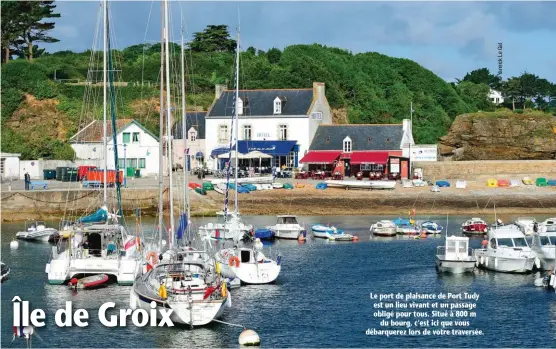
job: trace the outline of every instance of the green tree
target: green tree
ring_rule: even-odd
[[[34,43],[39,42],[44,42],[49,43],[58,42],[59,40],[48,35],[48,32],[54,28],[55,23],[42,20],[61,17],[59,13],[54,13],[56,6],[52,0],[50,1],[21,1],[21,12],[18,17],[23,28],[23,31],[17,41],[18,46],[27,51],[27,59],[33,61]]]
[[[462,81],[456,85],[456,89],[458,93],[462,98],[465,102],[472,106],[476,110],[487,111],[491,111],[495,110],[495,106],[492,102],[488,100],[488,95],[490,91],[490,87],[484,83],[478,84],[468,81]]]
[[[471,82],[475,84],[486,84],[491,88],[496,89],[500,88],[501,78],[498,76],[491,74],[488,68],[481,68],[472,71],[466,74],[462,80],[458,80],[458,82],[461,81]]]
[[[4,1],[0,2],[1,22],[1,34],[2,62],[5,63],[11,59],[13,50],[17,49],[17,41],[20,37],[23,31],[23,25],[20,20],[22,9],[22,2],[14,0]]]
[[[270,49],[269,49],[267,53],[268,61],[272,64],[277,64],[280,60],[282,53],[278,48],[274,48],[274,47]]]
[[[197,52],[235,52],[236,46],[236,41],[230,38],[230,36],[227,25],[208,25],[204,31],[194,33],[194,39],[188,44],[192,51]]]

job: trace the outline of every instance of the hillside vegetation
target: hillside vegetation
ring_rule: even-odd
[[[354,54],[346,50],[314,44],[288,46],[283,51],[273,48],[266,52],[250,48],[241,53],[240,88],[252,89],[267,88],[311,88],[314,81],[325,82],[326,96],[336,115],[348,115],[337,119],[346,120],[350,123],[390,123],[399,122],[410,115],[410,103],[413,102],[414,135],[418,143],[434,143],[447,132],[456,115],[473,112],[494,110],[494,106],[486,98],[488,85],[465,81],[457,85],[447,83],[430,71],[411,60],[390,57],[374,52]],[[72,158],[73,152],[67,141],[75,132],[93,119],[102,117],[102,88],[56,82],[53,78],[101,81],[101,72],[87,75],[92,52],[75,53],[63,51],[28,60],[16,59],[2,65],[2,152],[22,152],[22,159],[49,158]],[[116,79],[128,83],[127,87],[118,88],[117,118],[131,117],[137,119],[158,135],[158,86],[160,63],[160,44],[132,46],[113,53],[115,62],[120,62]],[[229,88],[233,88],[234,52],[188,52],[187,57],[187,106],[208,109],[214,98],[214,83],[227,83]],[[179,67],[179,47],[175,44],[172,49],[172,67]],[[95,52],[96,59],[101,58],[99,53]]]

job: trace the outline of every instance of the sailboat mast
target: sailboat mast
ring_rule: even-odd
[[[103,191],[103,205],[107,207],[107,160],[108,156],[107,143],[107,48],[108,36],[107,19],[108,15],[107,4],[107,0],[104,0],[103,7],[103,11],[104,31],[103,36],[104,40],[103,53],[103,144],[104,154]]]
[[[181,90],[182,98],[182,137],[184,144],[184,164],[183,168],[184,174],[183,182],[184,198],[184,207],[186,210],[186,219],[188,220],[190,216],[190,207],[188,181],[188,163],[189,155],[187,149],[187,137],[186,130],[187,132],[186,117],[186,106],[185,85],[184,46],[183,29],[182,25],[181,42],[181,84],[182,92]],[[188,239],[190,229],[188,223],[187,227],[188,235]]]
[[[162,9],[161,13],[162,17],[161,47],[160,49],[161,53],[160,78],[160,109],[159,132],[159,168],[158,181],[159,191],[158,214],[159,218],[158,225],[158,243],[160,250],[162,247],[163,225],[163,192],[164,180],[163,176],[164,168],[164,153],[163,149],[164,145],[164,115],[165,111],[164,106],[164,41],[165,34],[164,29],[164,3],[161,3]]]
[[[235,191],[235,202],[234,200],[235,210],[236,214],[239,213],[238,202],[238,192],[237,188],[238,182],[238,164],[239,146],[238,142],[239,134],[239,122],[238,117],[239,113],[237,107],[239,99],[239,77],[240,39],[240,28],[238,23],[237,33],[236,54],[236,80],[235,84],[236,89],[235,94],[235,122],[235,151],[236,149],[235,158],[235,174],[234,172],[236,190]]]
[[[169,56],[169,17],[168,0],[164,0],[165,6],[164,17],[165,15],[165,49],[166,53],[165,58],[166,82],[166,103],[167,117],[166,121],[167,139],[167,156],[169,176],[169,202],[170,224],[170,229],[171,235],[170,239],[171,243],[170,247],[173,247],[174,233],[174,223],[173,200],[173,192],[172,169],[172,153],[171,130],[171,122],[170,79]]]

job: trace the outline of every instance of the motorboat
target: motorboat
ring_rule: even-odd
[[[266,284],[274,282],[279,275],[281,268],[281,257],[279,254],[275,259],[267,257],[263,252],[263,243],[257,238],[252,247],[238,247],[222,249],[215,254],[215,259],[220,265],[220,271],[223,276],[229,278],[236,278],[240,279],[242,283],[249,284]]]
[[[534,266],[540,267],[540,262],[536,254],[530,247],[522,231],[516,225],[508,225],[492,229],[488,233],[488,238],[485,244],[483,244],[483,248],[474,250],[474,254],[477,259],[478,266],[485,269],[501,272],[514,273],[526,273],[532,271]]]
[[[421,232],[423,232],[423,231],[428,234],[439,234],[442,232],[443,228],[442,226],[435,222],[431,221],[425,221],[420,224],[419,224]]]
[[[25,221],[25,231],[17,232],[16,237],[17,239],[37,241],[48,241],[51,235],[58,233],[58,230],[51,228],[46,227],[45,222],[41,221]]]
[[[491,223],[491,228],[495,228],[500,227],[505,225],[502,220],[498,218],[492,225]]]
[[[136,275],[139,265],[138,260],[139,256],[138,249],[139,239],[134,235],[129,235],[122,225],[114,223],[104,224],[74,225],[71,241],[67,242],[60,241],[57,246],[52,246],[52,255],[50,260],[46,265],[45,271],[48,275],[48,283],[53,284],[64,284],[70,279],[80,274],[94,275],[99,274],[105,274],[115,277],[119,285],[131,285]]]
[[[472,219],[468,220],[462,224],[462,232],[466,234],[483,234],[488,232],[488,225],[485,221],[480,218],[470,218]]]
[[[337,229],[336,227],[318,224],[317,225],[313,225],[311,229],[313,234],[317,238],[322,238],[327,239],[333,241],[354,241],[354,236],[346,233],[342,230]]]
[[[553,268],[547,272],[545,276],[535,279],[535,286],[548,288],[556,291],[556,268]]]
[[[539,226],[544,227],[546,227],[546,232],[555,232],[556,230],[556,218],[549,218],[539,224]]]
[[[8,274],[9,276],[11,270],[10,269],[7,265],[2,262],[0,262],[0,267],[1,271],[0,278],[0,282],[4,282],[8,277]]]
[[[199,235],[203,237],[207,235],[214,239],[235,239],[242,240],[251,235],[253,230],[253,225],[244,224],[239,213],[229,211],[225,213],[221,211],[216,213],[218,222],[214,223],[210,222],[198,228]]]
[[[552,270],[556,265],[556,230],[548,231],[548,227],[541,224],[538,231],[533,234],[531,245],[531,249],[536,252],[538,257],[540,261],[540,269],[545,270]]]
[[[395,236],[397,233],[397,226],[393,221],[385,220],[381,220],[371,225],[370,230],[370,231],[373,235],[380,236],[387,236],[385,237]]]
[[[256,229],[254,233],[254,238],[257,239],[257,238],[261,240],[262,241],[271,241],[275,239],[275,235],[274,232],[269,229],[265,228],[259,228],[261,229]]]
[[[534,231],[535,223],[537,223],[538,224],[535,218],[531,217],[518,217],[514,224],[518,226],[525,235],[532,235]]]
[[[445,246],[441,246],[437,247],[436,260],[436,267],[439,272],[442,272],[456,274],[460,274],[468,272],[473,272],[476,266],[477,258],[473,256],[473,252],[469,247],[469,237],[452,236],[446,237]]]
[[[154,266],[148,271],[136,278],[130,293],[130,307],[134,310],[139,308],[148,311],[152,309],[151,302],[156,303],[157,316],[160,320],[160,310],[171,308],[172,310],[170,318],[173,322],[193,327],[206,325],[221,317],[227,307],[231,306],[231,295],[227,288],[227,283],[220,278],[218,271],[218,267],[206,252],[196,250],[192,251],[182,250],[175,250],[171,259],[163,258],[165,262],[161,263],[153,262]]]
[[[277,239],[293,239],[297,240],[301,237],[305,238],[307,233],[304,227],[297,222],[297,216],[293,215],[277,215],[277,221],[275,225],[267,227],[274,232]]]
[[[421,233],[419,227],[415,225],[415,221],[412,219],[408,219],[398,218],[393,221],[393,222],[397,227],[396,229],[398,234],[409,235],[413,235]]]

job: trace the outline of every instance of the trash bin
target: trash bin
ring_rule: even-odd
[[[135,170],[137,170],[133,167],[127,167],[126,172],[126,177],[133,177],[135,174]]]
[[[135,178],[139,178],[141,177],[141,173],[140,169],[136,169],[135,172]]]
[[[48,169],[44,170],[43,171],[43,176],[45,180],[57,179],[56,178],[56,170]]]

